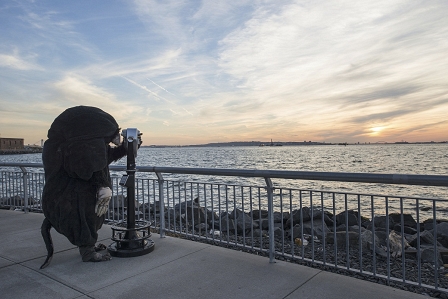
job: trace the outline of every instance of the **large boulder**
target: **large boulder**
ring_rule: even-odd
[[[307,222],[311,220],[312,219],[323,219],[327,225],[331,225],[333,224],[333,220],[332,219],[333,215],[330,213],[317,208],[311,209],[308,207],[302,207],[304,208],[298,210],[294,210],[291,214],[287,215],[286,221],[285,223],[285,227],[292,227],[297,224],[301,224],[301,222]]]
[[[368,250],[371,252],[375,252],[375,254],[385,257],[387,257],[387,252],[384,245],[386,243],[385,240],[381,240],[379,236],[377,234],[373,234],[371,230],[365,230],[361,235],[362,242],[362,246],[363,248]],[[385,237],[384,233],[383,235],[383,239]]]
[[[434,242],[436,242],[435,238],[434,237],[433,232],[425,230],[419,234],[416,234],[412,236],[409,238],[409,242],[410,246],[417,248],[418,242],[419,239],[420,241],[420,246],[434,246]],[[440,244],[438,244],[438,246],[443,246]]]
[[[416,229],[417,227],[417,223],[411,214],[392,213],[388,215],[393,221],[396,224],[401,224],[402,217],[403,219],[403,225],[407,227],[412,227],[410,228]]]
[[[440,222],[436,227],[437,235],[437,239],[444,247],[448,248],[448,222]]]
[[[253,221],[249,214],[243,212],[243,211],[237,209],[229,213],[225,212],[219,217],[219,221],[215,221],[215,227],[219,225],[220,231],[227,232],[231,234],[238,233],[236,234],[241,234],[244,232],[249,232],[252,230],[259,228],[259,223]]]
[[[144,203],[142,206],[142,210],[147,213],[155,214],[159,214],[160,212],[160,201],[156,201],[153,203]]]
[[[389,221],[388,226],[389,230],[390,230],[394,227],[395,223],[392,217],[388,216],[375,216],[373,220],[371,222],[367,224],[366,228],[369,230],[371,230],[373,225],[375,228],[375,230],[381,229],[384,230],[387,228],[387,221]]]
[[[194,207],[186,209],[186,211],[182,216],[182,217],[186,224],[195,225],[202,223],[211,224],[214,220],[218,219],[218,215],[216,213],[204,208],[205,207],[200,207],[194,206]]]
[[[186,201],[179,203],[174,206],[174,209],[181,214],[185,214],[187,210],[187,209],[195,207],[200,207],[199,200],[199,199],[197,196],[194,200]]]
[[[303,227],[304,233],[309,235],[313,235],[321,239],[328,233],[330,232],[330,231],[325,222],[320,219],[317,218],[303,223]]]
[[[413,235],[417,233],[417,230],[415,228],[408,226],[403,226],[399,223],[396,223],[393,228],[394,231],[401,234],[401,233],[403,229],[403,233],[409,235]]]
[[[335,244],[340,248],[345,248],[348,240],[349,246],[350,247],[354,247],[359,246],[360,235],[356,232],[350,231],[347,233],[344,231],[341,231],[337,232],[331,232],[326,234],[326,243],[331,244]]]
[[[289,219],[287,219],[286,224],[287,227],[290,227],[301,223],[301,221],[305,222],[311,220],[311,211],[309,207],[303,207],[302,209],[294,210],[290,215]],[[291,223],[292,221],[292,225]]]
[[[421,248],[421,254],[420,252],[421,257],[421,261],[425,263],[430,263],[434,265],[436,260],[437,260],[439,266],[443,266],[443,261],[441,253],[446,251],[446,248],[437,247],[437,251],[435,251],[433,246],[423,246],[425,247]]]
[[[302,238],[305,233],[302,234],[302,226],[300,224],[296,224],[292,229],[288,230],[287,229],[287,234],[288,240],[292,235],[292,239],[301,238]]]
[[[252,213],[252,217],[255,221],[256,220],[264,218],[268,218],[268,211],[266,210],[253,210]]]
[[[344,211],[336,215],[336,222],[338,226],[341,225],[347,225],[347,221],[348,222],[348,226],[358,225],[358,213],[353,211],[354,210],[346,210],[348,211]]]

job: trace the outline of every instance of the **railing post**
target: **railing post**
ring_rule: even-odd
[[[162,174],[159,172],[155,172],[156,175],[158,179],[159,191],[159,201],[160,221],[160,238],[165,238],[165,224],[164,205],[164,197],[163,186],[164,180]]]
[[[269,177],[265,177],[266,185],[267,185],[268,203],[268,212],[269,234],[269,259],[270,263],[275,263],[274,254],[275,248],[274,239],[274,217],[273,198],[273,194],[274,188],[271,180]]]
[[[21,171],[22,169],[23,175],[23,179],[24,197],[24,212],[27,213],[28,213],[28,177],[28,173],[25,167],[20,166]]]

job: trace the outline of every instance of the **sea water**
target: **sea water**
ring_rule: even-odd
[[[392,144],[350,145],[270,146],[259,147],[255,146],[192,147],[143,147],[139,149],[136,159],[137,166],[188,167],[197,168],[254,169],[263,170],[287,170],[329,172],[404,174],[435,175],[448,175],[448,143],[435,143],[433,144]],[[294,188],[331,191],[352,192],[397,196],[448,199],[448,187],[375,184],[340,182],[272,179],[275,188]],[[170,180],[193,181],[198,182],[236,184],[255,186],[266,186],[263,178],[216,177],[193,175],[163,174],[164,178]],[[36,162],[41,163],[41,154],[27,154],[23,155],[0,155],[0,162]],[[149,178],[155,178],[155,174],[147,173],[138,173],[136,177]],[[112,165],[126,165],[126,159],[123,158]],[[117,177],[122,174],[112,173]]]

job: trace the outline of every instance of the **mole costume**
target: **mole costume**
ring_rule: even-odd
[[[105,249],[105,245],[95,247],[98,236],[97,232],[103,224],[111,196],[111,182],[108,165],[126,155],[126,149],[124,144],[119,145],[120,137],[119,133],[120,128],[112,116],[98,108],[85,106],[77,106],[66,110],[55,119],[48,132],[48,139],[44,145],[42,157],[46,180],[42,197],[42,207],[45,217],[41,230],[47,249],[48,255],[41,269],[49,265],[53,254],[53,246],[50,231],[51,227],[68,238],[71,243],[79,247],[83,262],[96,262],[110,260],[110,255],[96,252]],[[120,146],[114,147],[110,146],[111,141]]]

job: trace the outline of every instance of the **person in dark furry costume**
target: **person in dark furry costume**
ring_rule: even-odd
[[[42,207],[45,217],[41,228],[41,232],[47,248],[48,255],[41,269],[49,265],[53,254],[53,245],[50,233],[52,227],[58,232],[66,236],[71,243],[79,247],[83,262],[96,262],[110,260],[110,254],[102,254],[98,251],[105,249],[105,245],[95,246],[98,236],[97,232],[103,224],[111,196],[111,182],[108,165],[126,155],[126,149],[124,144],[119,145],[120,139],[118,124],[111,115],[96,107],[78,106],[67,109],[54,120],[48,132],[48,138],[44,145],[42,156],[45,174],[45,184],[42,197]],[[120,146],[114,147],[110,146],[111,141]]]

